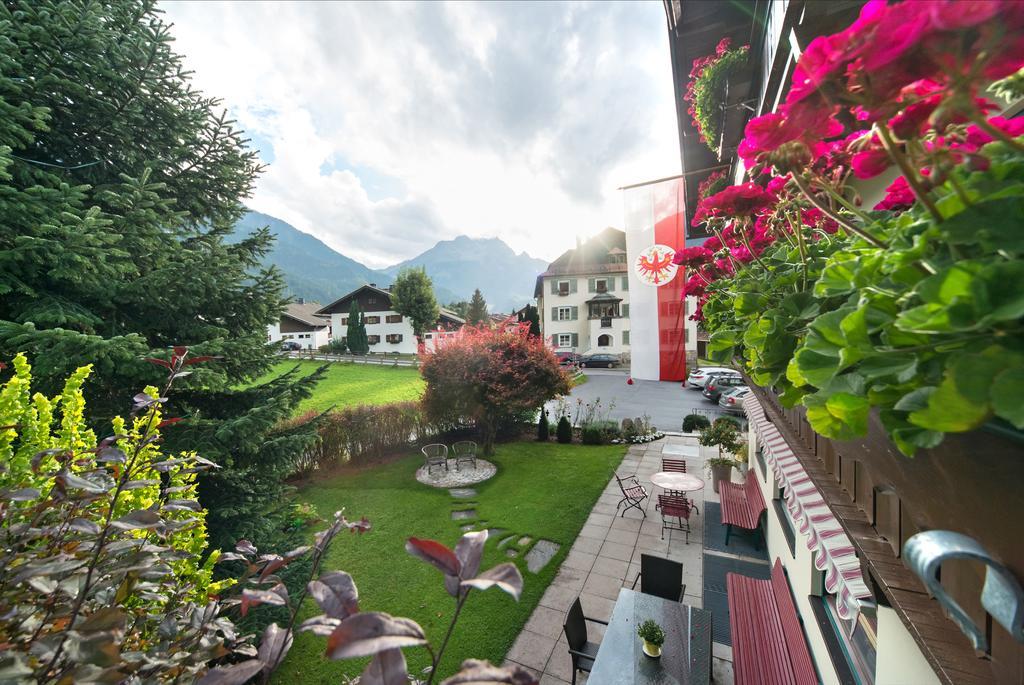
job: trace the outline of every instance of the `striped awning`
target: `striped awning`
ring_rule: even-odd
[[[780,487],[784,488],[787,508],[802,534],[807,537],[807,547],[814,553],[814,562],[817,569],[825,572],[825,586],[828,592],[836,594],[838,614],[845,619],[853,618],[857,613],[862,600],[872,600],[872,595],[863,578],[860,564],[851,541],[777,428],[766,418],[763,409],[753,393],[749,393],[743,402],[748,418],[756,433],[767,463],[771,466]]]

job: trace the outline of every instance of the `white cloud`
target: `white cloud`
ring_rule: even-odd
[[[249,205],[316,235],[336,249],[371,266],[383,266],[413,256],[438,240],[460,235],[502,238],[515,249],[550,259],[574,244],[575,237],[622,223],[621,185],[675,173],[679,166],[671,74],[663,10],[660,3],[287,3],[167,2],[161,5],[174,25],[177,46],[200,88],[220,98],[262,148],[272,147],[273,158]]]

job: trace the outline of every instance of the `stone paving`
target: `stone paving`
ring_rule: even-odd
[[[620,476],[635,474],[651,496],[646,503],[646,519],[635,508],[618,517],[616,506],[621,497],[616,481],[612,479],[601,495],[557,574],[507,655],[506,661],[517,663],[531,670],[539,678],[541,685],[563,685],[572,681],[571,661],[562,628],[566,611],[578,595],[581,599],[584,615],[608,621],[620,588],[631,587],[639,571],[641,553],[654,554],[684,563],[685,604],[702,608],[703,592],[703,517],[695,512],[690,519],[689,545],[684,532],[666,531],[662,540],[661,517],[654,507],[661,489],[650,483],[650,476],[661,470],[661,456],[685,457],[689,472],[706,479],[709,483],[704,490],[688,493],[702,513],[704,501],[719,501],[703,471],[703,459],[716,453],[698,445],[694,436],[669,436],[653,443],[631,446],[618,471]],[[730,647],[714,644],[714,683],[730,685],[733,681]],[[588,623],[589,640],[599,643],[603,635],[604,625]],[[586,674],[579,673],[576,682],[586,683]]]

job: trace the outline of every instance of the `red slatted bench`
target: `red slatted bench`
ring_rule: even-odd
[[[817,685],[819,681],[781,562],[777,559],[772,569],[771,580],[756,579],[733,573],[727,573],[727,596],[733,653],[733,665],[736,685]]]
[[[725,543],[727,546],[734,526],[755,532],[758,528],[761,516],[766,512],[766,504],[756,479],[751,473],[743,485],[730,482],[721,482],[719,487],[722,521],[727,527]]]

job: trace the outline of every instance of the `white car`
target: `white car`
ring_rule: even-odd
[[[687,378],[687,383],[690,387],[697,388],[703,388],[705,384],[712,374],[719,373],[737,374],[735,370],[724,367],[702,367],[692,371]]]

